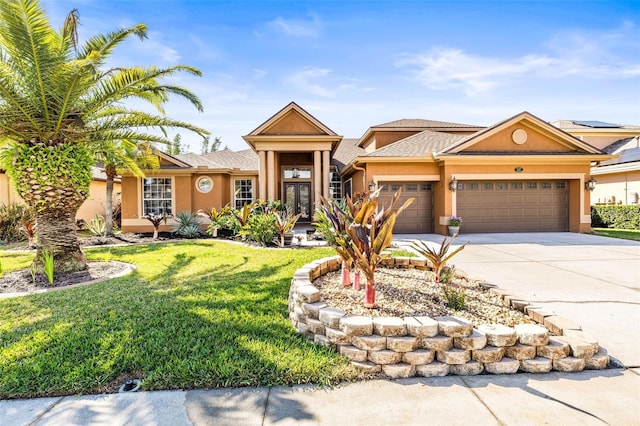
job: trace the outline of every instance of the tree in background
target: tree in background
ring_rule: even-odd
[[[219,150],[222,142],[220,137],[216,137],[210,147],[210,138],[211,137],[207,136],[203,138],[203,139],[201,147],[201,153],[204,154],[211,152],[214,152]]]
[[[105,62],[117,46],[132,35],[145,39],[147,27],[141,24],[92,37],[83,46],[78,45],[77,30],[79,15],[76,9],[70,12],[60,31],[51,26],[43,8],[37,0],[3,0],[0,4],[0,163],[10,176],[18,193],[35,214],[38,232],[37,255],[33,265],[41,269],[44,252],[53,255],[56,270],[61,272],[86,270],[86,259],[78,244],[75,227],[75,217],[78,209],[88,196],[96,153],[106,144],[153,142],[168,144],[167,137],[141,132],[140,128],[159,129],[163,135],[167,128],[184,128],[205,136],[207,131],[187,123],[170,119],[164,115],[163,106],[172,94],[186,99],[201,112],[203,108],[198,97],[186,88],[164,83],[165,78],[177,73],[202,74],[196,68],[180,65],[166,68],[148,67],[118,67],[104,69]],[[147,101],[159,110],[157,115],[126,108],[126,101],[131,99]]]
[[[110,144],[106,143],[102,145],[100,150],[95,152],[95,157],[98,163],[104,166],[103,170],[106,176],[105,220],[105,236],[113,236],[113,190],[115,178],[125,170],[131,172],[134,176],[142,178],[144,174],[143,170],[146,170],[159,168],[159,161],[157,156],[154,151],[153,146],[148,142],[140,142],[137,145],[128,141],[114,141]]]
[[[171,155],[178,155],[188,153],[186,145],[182,145],[181,136],[178,132],[174,138],[167,146],[165,152]]]

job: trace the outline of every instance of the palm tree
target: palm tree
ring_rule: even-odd
[[[0,4],[0,165],[10,175],[18,193],[35,213],[38,230],[38,253],[34,262],[38,266],[44,252],[53,254],[56,270],[60,272],[86,269],[86,259],[79,246],[75,231],[75,215],[82,202],[87,198],[92,177],[91,168],[94,163],[94,153],[106,144],[125,142],[137,144],[143,141],[168,143],[167,137],[140,131],[141,127],[160,129],[164,136],[166,128],[184,128],[205,136],[208,132],[195,126],[165,117],[162,106],[172,94],[185,98],[201,111],[202,106],[197,96],[183,87],[163,83],[164,78],[180,72],[201,75],[198,69],[181,65],[161,69],[154,67],[115,68],[103,70],[105,61],[119,44],[132,35],[145,39],[147,27],[141,24],[91,38],[79,47],[76,32],[79,16],[76,10],[70,12],[62,28],[58,31],[50,25],[44,9],[37,0],[3,0]],[[124,103],[130,99],[143,100],[156,107],[160,112],[156,115],[127,108]]]
[[[106,236],[113,236],[113,189],[115,179],[122,170],[127,170],[137,177],[144,177],[144,170],[155,169],[159,167],[159,161],[152,145],[148,142],[142,142],[137,145],[127,141],[112,141],[112,143],[106,143],[102,144],[101,149],[95,152],[96,163],[104,165],[103,170],[106,176],[105,219],[105,232]]]

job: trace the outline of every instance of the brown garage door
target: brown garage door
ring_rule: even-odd
[[[460,232],[558,232],[568,231],[568,183],[564,181],[530,181],[469,181],[459,182],[456,194],[458,215],[464,220]]]
[[[387,202],[398,189],[402,188],[401,198],[396,206],[399,207],[409,198],[414,197],[414,202],[397,217],[394,229],[394,233],[429,233],[433,232],[433,214],[432,210],[433,202],[432,184],[425,182],[382,182],[378,185],[382,186],[381,195],[382,202]]]

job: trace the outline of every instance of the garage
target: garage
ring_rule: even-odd
[[[462,232],[466,233],[479,232],[564,232],[569,230],[568,218],[569,202],[567,181],[550,181],[525,180],[521,181],[467,181],[459,182],[456,193],[457,203],[457,214],[463,218]]]
[[[432,183],[426,182],[380,182],[381,191],[380,196],[383,203],[389,203],[395,192],[402,188],[401,196],[397,206],[402,206],[405,201],[411,197],[415,198],[414,202],[397,217],[394,229],[394,233],[400,234],[413,233],[433,233],[433,192]]]

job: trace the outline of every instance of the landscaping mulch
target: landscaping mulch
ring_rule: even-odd
[[[365,279],[363,273],[361,279],[361,290],[357,291],[350,287],[345,287],[340,284],[341,271],[330,272],[312,282],[321,292],[323,302],[332,307],[340,309],[350,314],[380,317],[396,317],[427,316],[433,318],[453,315],[467,319],[475,325],[495,323],[510,326],[527,323],[535,323],[532,319],[521,312],[504,305],[501,297],[480,286],[478,282],[466,278],[458,273],[453,282],[454,286],[463,290],[466,294],[466,307],[461,310],[455,310],[447,307],[443,289],[444,285],[433,282],[434,273],[428,271],[415,269],[379,268],[376,273],[376,309],[368,309],[363,306]]]
[[[28,269],[15,271],[4,274],[0,279],[0,293],[18,293],[25,292],[30,293],[40,290],[66,287],[72,285],[79,284],[95,280],[108,279],[117,276],[130,268],[130,265],[125,263],[112,261],[108,262],[100,261],[88,262],[87,270],[69,273],[54,273],[54,281],[50,285],[45,274],[37,274],[33,277]]]

